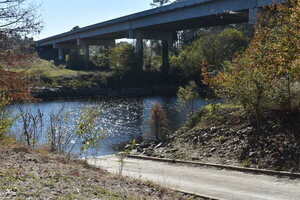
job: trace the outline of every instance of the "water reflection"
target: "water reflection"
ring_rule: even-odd
[[[148,98],[104,98],[89,100],[60,100],[48,102],[43,102],[31,104],[14,105],[9,107],[11,116],[18,116],[21,108],[26,111],[37,113],[39,109],[44,115],[44,124],[42,132],[38,142],[41,144],[47,144],[47,135],[50,126],[49,117],[51,113],[57,113],[63,106],[64,112],[69,113],[70,120],[66,125],[68,131],[75,131],[75,126],[80,117],[81,108],[91,107],[94,109],[98,109],[102,112],[97,123],[97,127],[100,132],[104,132],[108,136],[98,144],[96,148],[90,149],[86,154],[98,156],[112,154],[116,152],[114,147],[119,144],[129,141],[150,131],[149,121],[151,117],[151,109],[156,103],[160,103],[166,111],[167,115],[169,119],[171,128],[174,130],[180,126],[184,122],[187,111],[178,111],[177,101],[176,98],[164,97],[150,97]],[[14,125],[11,132],[19,139],[21,140],[22,121],[17,120]],[[77,142],[71,152],[77,155],[80,151],[81,143]],[[206,101],[199,99],[196,103],[197,107],[205,106],[208,103]]]

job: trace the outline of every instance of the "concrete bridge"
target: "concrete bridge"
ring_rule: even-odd
[[[161,40],[163,51],[163,66],[168,66],[168,50],[170,46],[176,38],[176,31],[188,29],[206,27],[219,25],[234,24],[248,22],[255,25],[258,16],[259,10],[266,6],[276,3],[282,3],[286,0],[184,0],[180,2],[157,8],[148,10],[130,15],[111,20],[77,29],[37,41],[36,44],[39,52],[42,56],[44,52],[53,52],[48,55],[48,59],[59,60],[65,60],[65,55],[71,48],[77,52],[81,49],[84,49],[85,60],[89,61],[89,45],[100,45],[108,47],[115,44],[115,39],[127,38],[130,39],[136,39],[136,53],[139,57],[141,66],[143,63],[143,39]]]

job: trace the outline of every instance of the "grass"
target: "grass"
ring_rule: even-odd
[[[15,138],[14,138],[10,136],[8,136],[4,134],[0,135],[0,147],[3,146],[10,148],[9,147],[17,146],[18,144]]]
[[[29,76],[42,76],[50,78],[68,77],[72,77],[87,74],[91,73],[90,72],[66,69],[64,65],[59,65],[57,66],[52,62],[40,59],[35,59],[30,66],[24,66],[12,69],[12,71],[19,72],[23,72],[27,74]]]
[[[75,70],[67,69],[65,65],[55,65],[53,62],[36,58],[30,63],[25,66],[15,67],[8,70],[15,72],[20,72],[24,73],[34,86],[47,87],[64,87],[79,88],[83,88],[97,86],[101,83],[105,83],[107,79],[113,75],[109,72],[93,71]]]
[[[236,112],[241,112],[242,108],[240,105],[230,104],[224,104],[218,103],[220,104],[210,104],[205,106],[200,110],[193,115],[187,122],[186,125],[188,128],[192,128],[196,126],[204,128],[205,127],[210,126],[210,124],[217,122],[224,123],[222,122],[226,121],[226,116],[228,116],[228,114],[240,116],[240,115],[241,114]]]

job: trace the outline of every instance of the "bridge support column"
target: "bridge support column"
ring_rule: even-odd
[[[84,45],[84,60],[86,65],[88,65],[90,58],[89,45],[85,44],[87,45]]]
[[[142,37],[138,37],[136,40],[136,47],[135,52],[137,57],[138,63],[137,63],[139,68],[143,69],[144,61],[144,55],[143,50],[144,52],[143,45],[143,41]]]
[[[59,61],[65,61],[65,57],[63,48],[58,48],[58,57]]]
[[[166,74],[169,72],[169,45],[168,41],[164,40],[162,42],[162,71],[165,75]]]
[[[252,24],[253,24],[253,25],[257,23],[258,21],[258,19],[262,11],[262,8],[254,7],[256,8],[253,8],[249,9],[249,22],[247,23]]]

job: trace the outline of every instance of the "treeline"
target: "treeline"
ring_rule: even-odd
[[[298,0],[288,0],[286,4],[273,6],[264,11],[256,27],[254,36],[248,48],[242,53],[235,57],[232,62],[228,62],[221,68],[217,74],[213,73],[211,68],[207,67],[203,74],[208,85],[213,88],[218,96],[229,101],[243,106],[244,110],[248,113],[249,116],[254,116],[259,131],[263,119],[273,111],[275,115],[282,116],[281,119],[286,119],[285,123],[290,123],[294,134],[298,135],[297,128],[299,123],[300,101],[300,87],[299,83],[300,79],[300,28],[299,24],[300,18],[300,5]]]
[[[216,70],[220,70],[226,63],[231,61],[238,53],[243,52],[248,45],[251,37],[252,28],[245,24],[240,25],[235,25],[192,30],[194,37],[189,40],[183,37],[176,41],[170,49],[170,65],[166,74],[163,70],[162,61],[162,45],[160,41],[144,40],[144,66],[138,66],[138,58],[136,57],[134,45],[128,42],[120,42],[114,47],[110,48],[96,47],[91,47],[91,60],[89,64],[90,69],[105,72],[101,78],[106,86],[113,87],[147,87],[157,85],[164,85],[181,86],[186,84],[191,81],[195,81],[199,86],[202,85],[202,78],[201,73],[204,66]],[[82,55],[76,60],[71,54],[67,67],[71,69],[87,69]],[[178,35],[184,35],[184,32],[179,32]]]

